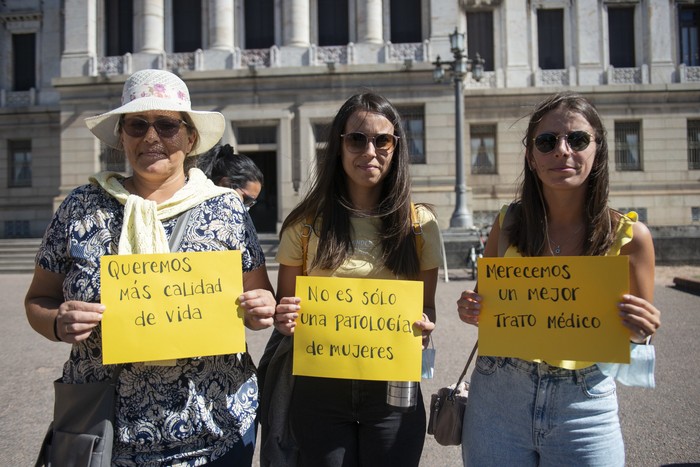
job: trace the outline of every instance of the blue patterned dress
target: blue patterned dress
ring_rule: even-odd
[[[254,440],[255,419],[258,402],[258,388],[254,365],[248,353],[176,360],[176,366],[125,365],[119,378],[113,466],[200,465],[243,447],[243,438]],[[123,206],[102,189],[92,185],[85,185],[74,190],[61,204],[46,232],[36,259],[41,268],[66,276],[63,285],[64,300],[100,302],[100,260],[103,255],[116,253],[123,220]],[[251,220],[237,195],[230,193],[210,199],[194,208],[180,247],[180,251],[215,251],[237,249],[242,251],[243,272],[251,271],[263,265],[265,260]],[[111,378],[113,366],[102,366],[101,329],[99,325],[85,341],[74,345],[63,371],[63,382],[70,383],[103,381]],[[175,218],[163,222],[166,234],[170,235],[176,222]]]

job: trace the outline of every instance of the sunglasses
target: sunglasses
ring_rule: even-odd
[[[154,127],[160,138],[171,138],[177,135],[182,125],[187,125],[187,123],[181,120],[163,117],[150,122],[141,118],[125,118],[122,123],[122,128],[126,134],[132,137],[137,138],[145,136],[151,126]]]
[[[394,149],[398,141],[398,137],[392,134],[383,133],[375,135],[371,137],[361,132],[354,132],[352,133],[342,134],[340,138],[343,138],[347,148],[350,152],[357,153],[365,151],[370,141],[371,141],[375,148],[375,150],[388,153]]]
[[[560,138],[564,137],[569,147],[570,148],[575,151],[582,151],[588,147],[593,137],[590,133],[580,130],[560,135],[557,135],[553,133],[544,133],[533,138],[535,147],[542,153],[548,153],[554,150]]]
[[[257,198],[253,198],[247,195],[243,195],[243,203],[245,207],[249,210],[258,202]]]
[[[235,188],[235,191],[241,196],[244,207],[248,210],[249,210],[257,203],[258,199],[251,196],[244,192],[242,188]]]

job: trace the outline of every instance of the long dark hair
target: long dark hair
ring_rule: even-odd
[[[583,96],[570,92],[563,92],[552,95],[538,104],[531,115],[526,133],[522,141],[525,148],[524,168],[519,193],[519,208],[516,212],[516,217],[508,232],[509,243],[516,246],[523,256],[537,256],[542,254],[546,249],[548,207],[542,193],[542,183],[535,171],[530,170],[529,161],[533,154],[534,139],[538,125],[546,114],[560,108],[577,113],[584,117],[593,129],[596,146],[596,152],[591,172],[588,176],[584,212],[585,222],[584,255],[604,255],[613,242],[613,220],[619,219],[619,213],[615,213],[608,207],[609,187],[608,149],[606,130],[595,107]]]
[[[327,145],[318,162],[311,188],[299,205],[293,209],[282,225],[282,230],[310,219],[315,233],[319,238],[318,250],[311,266],[330,270],[337,269],[353,250],[350,215],[362,215],[353,206],[347,190],[346,175],[341,162],[342,150],[342,135],[345,131],[348,119],[357,112],[369,112],[383,116],[393,124],[395,135],[399,138],[393,153],[390,168],[383,181],[380,201],[373,214],[381,219],[382,227],[379,233],[383,254],[382,261],[394,274],[414,278],[418,276],[420,267],[411,220],[409,158],[404,130],[398,110],[385,98],[377,94],[367,92],[352,96],[340,108],[328,131]]]
[[[224,177],[226,180],[225,186],[233,189],[240,188],[244,188],[247,183],[252,182],[257,182],[263,185],[264,179],[262,172],[252,159],[242,154],[236,154],[230,144],[222,145],[217,145],[197,158],[197,166],[201,170],[217,185],[221,185]]]

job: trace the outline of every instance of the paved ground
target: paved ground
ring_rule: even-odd
[[[675,275],[700,278],[700,267],[683,269],[657,269],[656,303],[663,313],[663,325],[655,341],[657,356],[657,388],[653,390],[619,387],[621,418],[629,466],[700,465],[700,379],[697,375],[700,349],[700,297],[671,288]],[[25,319],[22,302],[31,277],[27,275],[0,275],[0,289],[5,297],[0,303],[3,328],[0,352],[4,370],[0,385],[0,467],[32,466],[43,433],[51,418],[53,399],[51,382],[58,376],[69,349],[67,345],[47,341],[32,331]],[[434,335],[437,352],[435,378],[422,383],[426,404],[431,393],[457,378],[476,337],[476,329],[459,322],[455,312],[455,303],[460,291],[473,286],[465,271],[450,271],[449,282],[440,281],[438,288],[438,327]],[[427,467],[457,467],[461,465],[459,447],[440,447],[431,436],[427,436],[421,465]],[[269,331],[248,334],[250,351],[256,361],[260,359]],[[271,280],[276,283],[276,271],[270,271]]]

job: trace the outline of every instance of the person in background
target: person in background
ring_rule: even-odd
[[[651,236],[647,227],[637,220],[636,213],[623,214],[608,207],[608,147],[605,128],[595,107],[581,95],[566,92],[549,96],[534,109],[523,141],[525,152],[523,178],[518,198],[509,210],[505,205],[493,224],[485,249],[485,257],[499,256],[499,236],[502,256],[574,256],[625,255],[629,257],[630,292],[619,298],[619,315],[633,343],[646,343],[660,325],[660,312],[653,304],[655,255]],[[623,441],[619,420],[615,381],[593,362],[571,361],[530,361],[514,358],[479,356],[472,377],[463,428],[462,450],[464,466],[542,466],[565,465],[590,466],[623,466],[625,462]],[[457,302],[459,316],[465,323],[477,325],[486,307],[476,289],[464,291]]]
[[[247,328],[256,330],[271,327],[276,304],[266,270],[263,252],[241,199],[229,189],[217,187],[197,168],[184,172],[186,158],[208,151],[221,138],[226,122],[219,112],[192,111],[188,88],[180,78],[164,70],[138,70],[124,83],[121,107],[85,120],[92,133],[106,145],[124,152],[134,174],[128,177],[104,171],[91,178],[91,183],[74,189],[62,202],[47,229],[37,255],[34,276],[24,302],[30,326],[49,340],[71,344],[71,352],[63,370],[62,382],[76,384],[111,380],[117,365],[102,365],[101,319],[106,308],[100,304],[100,261],[104,255],[170,252],[168,241],[179,217],[189,210],[195,211],[185,227],[180,252],[241,250],[244,292],[239,298]],[[151,465],[251,465],[256,436],[255,421],[258,402],[255,366],[247,353],[178,359],[171,362],[124,364],[118,377],[115,419],[115,437],[111,463],[116,466]],[[222,304],[228,313],[236,313],[236,303]]]
[[[230,144],[218,145],[197,158],[197,166],[217,185],[233,189],[242,197],[244,205],[249,209],[256,204],[264,183],[264,178],[261,171],[252,159],[242,154],[236,154]]]
[[[414,234],[410,194],[409,157],[405,135],[399,113],[387,99],[372,92],[351,96],[336,114],[329,132],[328,144],[309,192],[283,223],[277,259],[279,263],[277,296],[280,300],[275,318],[275,330],[287,336],[293,335],[303,302],[295,293],[296,278],[300,275],[384,279],[399,279],[421,281],[424,289],[423,318],[412,325],[424,335],[424,342],[435,325],[435,295],[440,257],[439,231],[435,217],[423,204],[416,209],[423,236]],[[308,467],[397,466],[418,466],[425,438],[426,416],[419,386],[416,409],[407,413],[395,410],[387,404],[387,382],[299,376],[295,376],[289,409],[289,424],[292,436],[298,447],[299,465]],[[301,236],[308,218],[311,226],[307,257],[303,257]],[[261,447],[261,458],[268,455],[264,441]],[[282,377],[268,373],[265,382]],[[309,271],[303,271],[304,259]]]

